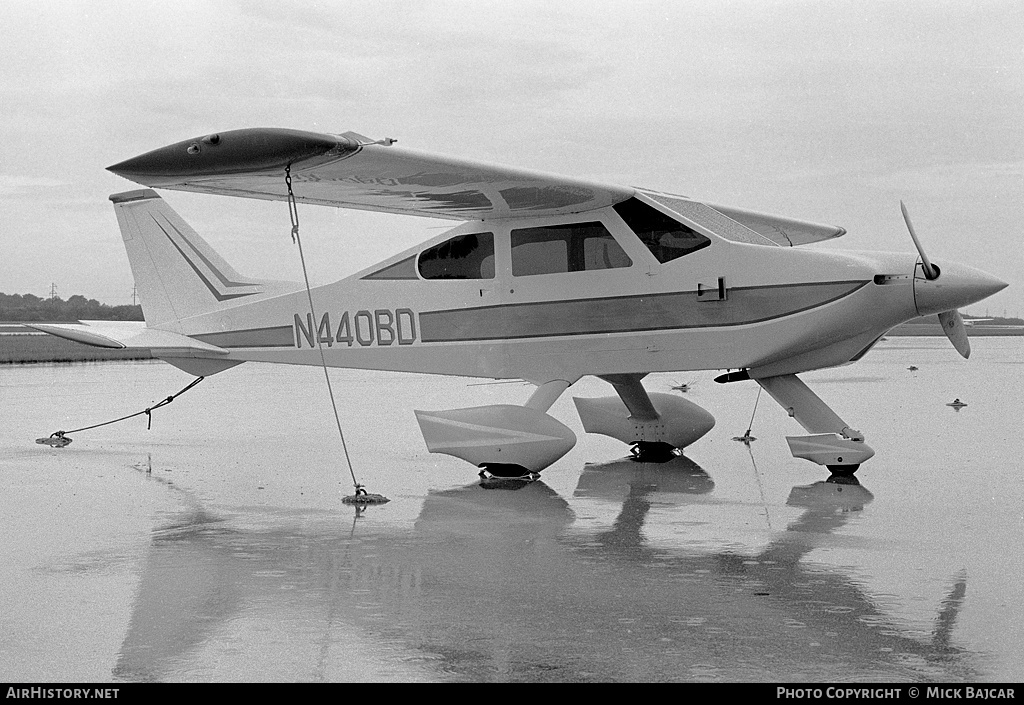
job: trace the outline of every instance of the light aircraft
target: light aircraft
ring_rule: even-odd
[[[331,134],[258,127],[212,134],[159,148],[108,168],[148,188],[111,195],[143,308],[146,324],[38,325],[38,329],[95,346],[145,349],[194,376],[208,376],[250,361],[525,380],[537,386],[526,404],[415,412],[429,451],[454,455],[498,476],[538,473],[569,451],[577,440],[572,430],[546,413],[564,391],[586,374],[608,381],[615,396],[573,399],[584,429],[628,443],[639,460],[668,460],[714,426],[712,414],[678,395],[647,392],[641,382],[647,373],[725,370],[716,382],[756,381],[808,432],[787,438],[792,454],[825,466],[834,474],[850,474],[875,453],[854,430],[799,379],[799,373],[858,361],[893,326],[921,315],[938,314],[951,341],[965,358],[970,350],[959,309],[1005,288],[1005,282],[957,262],[931,263],[903,211],[918,253],[823,251],[803,246],[844,235],[842,228],[707,203],[671,193],[607,184],[431,154],[353,133]],[[287,201],[293,215],[298,204],[316,204],[461,221],[451,230],[340,281],[311,289],[245,277],[229,266],[152,188]]]

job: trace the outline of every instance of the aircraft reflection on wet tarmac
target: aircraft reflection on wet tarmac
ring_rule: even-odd
[[[585,467],[574,496],[622,504],[613,525],[597,532],[579,531],[569,503],[541,481],[491,480],[427,495],[412,531],[360,521],[308,528],[241,531],[195,504],[171,524],[155,530],[114,677],[125,680],[181,680],[195,674],[193,663],[230,620],[271,610],[275,629],[298,629],[315,647],[304,672],[279,675],[290,680],[345,680],[332,659],[343,659],[342,648],[327,649],[341,627],[357,630],[365,641],[383,641],[420,656],[435,680],[514,681],[960,681],[977,677],[976,655],[950,645],[950,635],[967,590],[964,577],[955,579],[929,633],[896,623],[851,577],[838,570],[802,560],[874,498],[860,485],[823,482],[793,488],[787,504],[804,511],[758,554],[690,551],[684,542],[662,547],[644,537],[652,504],[683,512],[688,502],[707,501],[715,483],[695,462],[683,457],[662,466],[624,461]],[[259,680],[271,679],[278,653],[255,665]],[[279,649],[292,648],[295,639],[281,638]]]

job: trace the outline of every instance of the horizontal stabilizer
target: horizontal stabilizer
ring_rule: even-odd
[[[119,349],[150,349],[156,354],[161,351],[196,351],[211,355],[227,355],[228,350],[176,333],[148,328],[141,322],[108,323],[103,321],[77,324],[26,324],[32,328],[56,336],[95,347]]]
[[[178,333],[150,328],[143,322],[85,322],[77,324],[26,324],[31,328],[62,338],[90,346],[113,349],[148,350],[155,356],[190,374],[197,376],[209,376],[238,365],[243,361],[224,359],[229,351]]]

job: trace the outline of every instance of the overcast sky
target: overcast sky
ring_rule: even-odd
[[[63,298],[78,293],[111,304],[130,303],[133,283],[108,195],[136,187],[104,167],[181,139],[240,127],[271,126],[396,138],[406,147],[681,193],[706,200],[844,226],[849,234],[828,247],[913,251],[898,205],[905,200],[929,256],[979,266],[1012,286],[968,312],[1024,316],[1024,4],[1019,0],[779,1],[553,2],[498,1],[434,2],[19,2],[0,0],[0,292],[48,295],[52,283]],[[244,275],[301,280],[285,204],[166,192],[164,198]],[[313,280],[330,282],[438,233],[445,221],[306,207],[299,212]]]

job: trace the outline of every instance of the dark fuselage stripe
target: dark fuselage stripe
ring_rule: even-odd
[[[725,301],[698,301],[696,291],[516,304],[425,312],[419,315],[422,343],[515,339],[740,326],[766,321],[794,314],[827,304],[850,295],[865,285],[867,281],[834,282],[737,288],[730,288]]]
[[[230,331],[197,335],[190,336],[199,341],[223,348],[255,348],[278,347],[294,347],[295,343],[293,326],[282,326]]]

